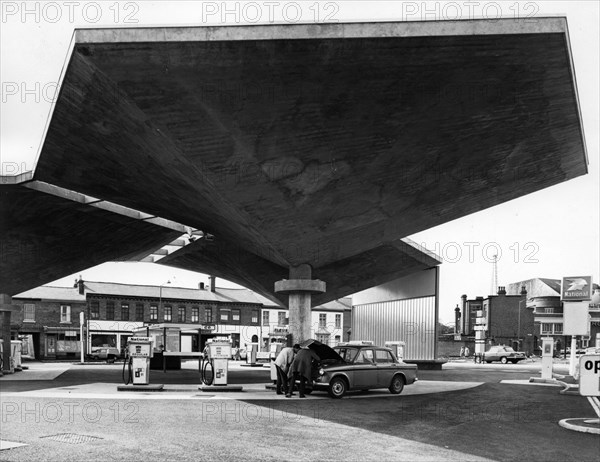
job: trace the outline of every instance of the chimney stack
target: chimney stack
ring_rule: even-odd
[[[79,279],[77,282],[77,285],[79,294],[84,295],[85,293],[85,291],[84,282],[80,274]]]
[[[498,289],[497,295],[506,295],[506,291],[505,286],[499,286]]]
[[[199,290],[205,290],[205,284],[204,282],[200,282],[199,285]]]
[[[521,289],[520,295],[524,296],[527,295],[527,291],[525,285],[523,285],[522,284]]]
[[[210,282],[210,291],[214,293],[216,290],[216,276],[209,276]]]

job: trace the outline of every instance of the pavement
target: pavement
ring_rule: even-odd
[[[271,381],[267,368],[245,368],[240,363],[230,362],[230,382],[243,386],[243,392],[225,393],[200,391],[196,362],[185,362],[181,371],[150,371],[151,383],[164,383],[164,392],[118,392],[117,387],[121,382],[122,364],[78,364],[30,362],[28,370],[0,378],[0,401],[2,409],[0,460],[30,461],[106,460],[313,460],[500,461],[529,459],[538,461],[567,459],[598,461],[600,438],[596,435],[575,432],[558,424],[563,419],[592,419],[597,417],[585,397],[560,395],[561,385],[530,383],[528,377],[540,375],[539,363],[532,362],[515,365],[478,365],[466,361],[447,363],[441,371],[419,371],[419,382],[406,387],[401,395],[392,395],[386,390],[352,393],[340,400],[331,400],[325,392],[314,392],[305,399],[287,399],[264,387]],[[564,375],[567,368],[558,364],[555,373]]]

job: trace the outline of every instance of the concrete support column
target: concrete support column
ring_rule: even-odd
[[[0,294],[0,337],[3,341],[3,365],[2,369],[5,371],[10,371],[11,338],[11,312],[15,309],[12,303],[12,298],[8,295],[4,294]],[[2,371],[0,371],[1,376]]]
[[[322,293],[326,291],[326,285],[323,281],[311,279],[312,270],[309,265],[304,264],[297,267],[290,267],[290,278],[275,282],[275,292],[288,294],[289,298],[288,304],[289,312],[289,331],[292,337],[292,343],[299,343],[309,338],[311,334],[311,295],[314,293]]]

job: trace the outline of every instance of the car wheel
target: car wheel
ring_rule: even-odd
[[[389,391],[393,394],[400,394],[403,390],[405,383],[405,381],[403,377],[399,375],[396,375],[392,380],[392,382],[389,388]]]
[[[330,383],[328,391],[329,395],[333,398],[339,399],[343,397],[346,392],[348,387],[346,381],[340,377],[335,377]]]
[[[475,362],[478,364],[480,364],[482,361],[481,357],[479,356],[475,358]]]
[[[506,364],[508,361],[506,357],[502,357],[500,360],[500,361],[502,364]]]

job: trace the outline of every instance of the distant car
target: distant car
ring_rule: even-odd
[[[92,347],[91,353],[89,355],[91,359],[101,360],[113,360],[117,359],[122,355],[119,349],[115,347],[108,347],[102,346],[104,347]]]
[[[484,353],[483,359],[486,363],[490,363],[494,361],[499,361],[504,364],[508,362],[515,364],[527,358],[526,353],[516,351],[512,348],[507,346],[492,346],[488,351]]]
[[[333,348],[311,339],[301,344],[315,351],[321,360],[320,366],[313,376],[313,383],[307,392],[314,390],[326,390],[332,398],[340,399],[350,390],[365,390],[381,388],[387,388],[393,394],[398,394],[402,392],[405,385],[413,384],[417,379],[417,366],[398,361],[390,349],[372,345],[340,344]]]

